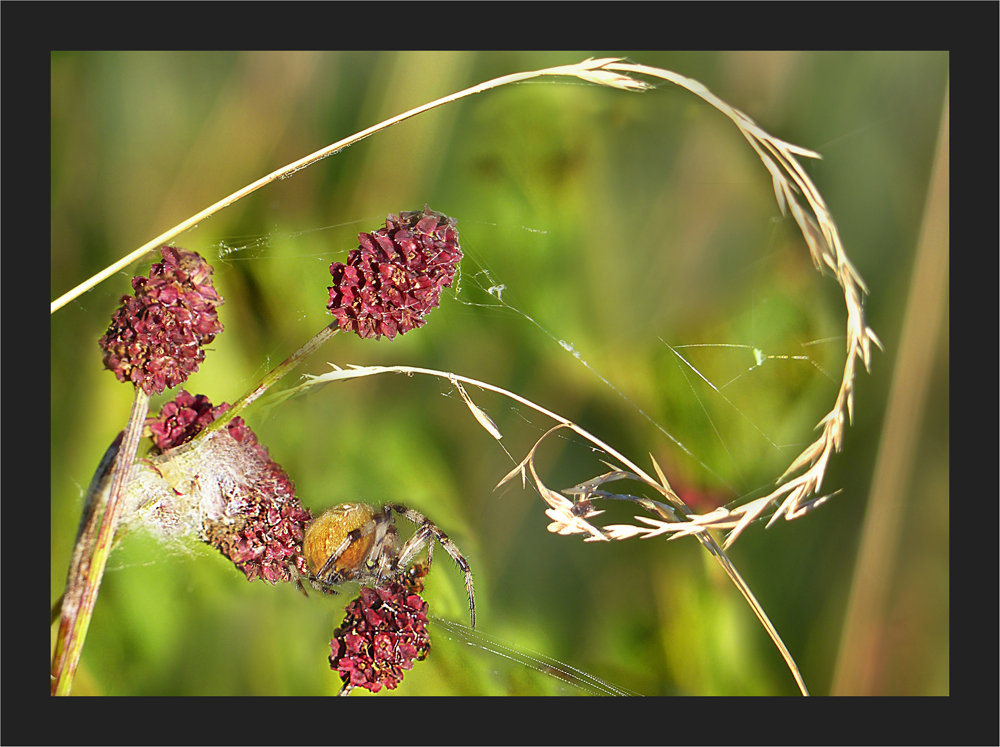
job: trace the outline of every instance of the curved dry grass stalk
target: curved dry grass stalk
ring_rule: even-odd
[[[710,528],[731,530],[722,547],[728,548],[751,523],[780,501],[767,526],[783,515],[788,521],[802,516],[832,496],[818,496],[830,457],[842,448],[846,416],[852,423],[856,366],[859,359],[870,372],[872,343],[882,348],[880,340],[866,322],[862,300],[869,290],[845,252],[835,223],[821,195],[798,161],[796,157],[821,158],[820,154],[776,138],[765,131],[744,113],[724,102],[698,81],[669,71],[637,64],[615,61],[605,68],[627,74],[641,74],[666,80],[697,95],[732,120],[756,152],[771,175],[776,199],[783,215],[790,210],[807,244],[815,266],[822,272],[829,269],[843,290],[847,314],[847,356],[837,397],[833,407],[819,422],[820,436],[800,453],[777,481],[777,486],[771,493],[730,510],[720,508],[706,515],[692,516],[682,521],[636,518],[648,525],[632,527],[631,534],[619,527],[617,539],[629,536],[652,536],[664,533],[688,534],[701,533]],[[797,195],[802,195],[812,215],[798,203]]]
[[[818,189],[798,162],[798,157],[821,158],[820,154],[771,136],[742,111],[729,105],[696,80],[657,68],[613,60],[603,61],[602,70],[660,78],[694,93],[733,121],[770,173],[777,203],[783,215],[790,211],[803,236],[818,271],[831,271],[844,293],[847,316],[847,354],[838,394],[831,410],[819,421],[820,435],[792,461],[771,493],[732,509],[720,508],[705,515],[692,514],[674,492],[654,459],[653,464],[660,481],[655,481],[615,451],[567,421],[545,411],[564,427],[573,429],[631,467],[631,472],[615,471],[562,492],[574,496],[572,500],[546,487],[535,471],[533,456],[544,435],[521,463],[502,482],[530,470],[536,488],[548,505],[549,530],[561,534],[584,534],[586,541],[695,535],[719,561],[750,604],[790,666],[803,693],[806,689],[790,656],[757,601],[724,553],[748,526],[777,504],[768,526],[783,515],[788,521],[802,516],[836,494],[819,495],[830,457],[842,449],[846,419],[853,421],[855,377],[859,359],[870,372],[872,343],[882,348],[880,340],[866,322],[862,299],[869,289],[845,253],[836,224]],[[610,525],[600,529],[587,520],[601,514],[591,506],[594,498],[633,500],[655,516],[636,516],[637,525]],[[604,483],[624,478],[635,479],[662,493],[672,506],[648,499],[610,494],[599,489]],[[721,548],[707,529],[731,530]],[[482,424],[478,411],[462,389],[462,396]],[[808,210],[799,201],[798,194],[803,197]]]

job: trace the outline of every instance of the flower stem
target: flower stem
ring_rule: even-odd
[[[271,387],[334,336],[339,330],[338,321],[334,320],[284,361],[266,374],[254,388],[249,391],[238,400],[222,415],[211,423],[198,437],[205,436],[224,427]]]
[[[61,620],[51,672],[51,690],[53,695],[68,695],[71,690],[94,608],[123,507],[123,498],[135,458],[149,406],[149,396],[137,386],[128,424],[123,432],[111,480],[110,492],[105,504],[103,486],[106,476],[107,464],[102,464],[93,483],[70,566],[62,606]]]

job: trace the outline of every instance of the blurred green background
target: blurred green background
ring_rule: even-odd
[[[406,121],[243,200],[175,240],[213,261],[226,329],[186,389],[230,402],[326,324],[327,268],[392,213],[428,205],[457,219],[465,255],[460,282],[420,330],[389,343],[339,335],[300,370],[323,373],[327,362],[424,366],[481,378],[572,419],[647,468],[653,453],[679,490],[701,509],[764,493],[806,442],[835,397],[843,363],[844,303],[837,284],[815,272],[795,224],[780,217],[767,173],[733,124],[699,99],[666,83],[643,95],[550,79],[487,92]],[[947,53],[824,52],[158,53],[57,53],[52,56],[52,299],[209,204],[291,161],[402,111],[499,75],[613,55],[694,77],[774,135],[825,156],[804,164],[833,212],[849,255],[870,287],[867,317],[887,348],[858,379],[854,422],[823,486],[843,493],[804,519],[750,528],[729,553],[791,649],[813,694],[831,693],[889,393],[948,81]],[[270,409],[254,408],[247,419],[315,513],[341,500],[400,501],[426,514],[451,536],[473,564],[480,630],[521,649],[542,653],[629,691],[645,694],[793,694],[798,691],[781,658],[736,590],[694,540],[593,543],[549,534],[540,498],[518,484],[492,489],[551,424],[524,406],[468,389],[504,433],[502,447],[478,426],[447,381],[383,376],[334,385]],[[112,554],[76,681],[80,694],[329,694],[341,685],[327,667],[328,640],[352,594],[308,600],[287,586],[253,583],[208,549],[167,550],[137,535]],[[948,695],[948,338],[946,317],[935,346],[931,383],[906,485],[896,548],[884,569],[891,581],[878,613],[866,693]],[[51,596],[61,594],[85,491],[98,460],[127,419],[132,391],[103,369],[97,342],[132,274],[149,272],[145,261],[107,281],[51,316]],[[436,627],[431,657],[406,676],[402,694],[532,694],[584,692],[530,667],[460,643]],[[577,437],[547,441],[538,460],[550,488],[568,487],[605,471],[599,456]],[[462,576],[442,552],[427,585],[431,613],[449,620],[466,621]],[[679,349],[717,387],[739,376],[723,396],[698,382],[666,346],[709,344],[745,345]],[[771,358],[754,371],[753,347],[770,356],[809,356],[810,360]],[[616,504],[605,516],[620,522],[636,513]]]

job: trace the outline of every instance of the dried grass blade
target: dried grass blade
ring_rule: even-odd
[[[498,440],[502,439],[502,434],[489,416],[478,406],[471,399],[460,382],[453,376],[449,379],[458,390],[464,401],[473,415],[483,428]]]

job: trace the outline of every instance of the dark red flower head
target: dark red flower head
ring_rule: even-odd
[[[190,441],[216,418],[227,410],[229,406],[225,403],[213,409],[210,399],[204,395],[193,395],[182,389],[175,399],[163,405],[158,414],[147,417],[146,426],[150,431],[151,438],[157,450],[163,452]]]
[[[401,681],[405,670],[412,669],[413,662],[425,660],[430,648],[430,640],[427,628],[427,604],[417,593],[394,581],[375,589],[362,587],[359,597],[348,606],[345,620],[336,631],[331,643],[330,667],[338,672],[346,687],[362,687],[374,693],[385,687],[393,690]]]
[[[109,329],[99,342],[104,351],[104,365],[122,381],[130,381],[148,394],[157,394],[183,383],[205,358],[202,346],[209,343],[223,330],[215,308],[223,302],[212,284],[213,268],[197,253],[165,245],[161,250],[163,262],[152,265],[149,278],[138,276],[133,279],[134,297],[122,296],[121,305],[113,316]]]
[[[387,216],[385,228],[371,234],[359,233],[360,248],[350,251],[347,263],[335,262],[330,266],[333,284],[329,289],[328,309],[338,319],[340,329],[353,331],[363,338],[378,338],[383,334],[390,339],[425,324],[424,316],[438,304],[443,287],[451,285],[462,254],[455,220],[425,206],[424,210]]]

